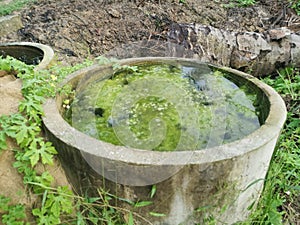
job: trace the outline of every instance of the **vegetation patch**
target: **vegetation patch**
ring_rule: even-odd
[[[29,4],[35,3],[38,0],[16,0],[10,1],[7,3],[6,4],[4,0],[0,0],[0,16],[4,16],[10,14],[15,11],[19,10],[23,8]]]
[[[300,16],[300,1],[298,0],[293,0],[289,1],[291,2],[291,8],[295,10],[298,16]]]
[[[254,0],[231,0],[230,2],[226,4],[221,4],[225,7],[230,7],[228,8],[235,7],[247,7],[252,6],[256,4],[256,1]]]
[[[15,139],[19,148],[14,150],[15,154],[15,161],[13,165],[22,175],[24,184],[28,187],[28,195],[33,194],[39,198],[34,207],[30,210],[35,219],[35,223],[41,225],[68,224],[75,224],[79,225],[90,224],[111,224],[120,225],[124,224],[133,225],[134,217],[141,217],[137,214],[126,209],[111,205],[117,200],[122,201],[134,208],[143,207],[152,203],[145,201],[133,202],[120,198],[111,194],[106,190],[99,188],[97,196],[86,196],[84,197],[76,195],[67,186],[53,186],[54,177],[48,172],[39,173],[36,169],[38,164],[51,165],[57,152],[52,144],[43,138],[41,131],[43,110],[42,105],[46,98],[53,97],[57,94],[69,95],[72,91],[68,87],[60,88],[57,86],[66,76],[73,72],[92,64],[93,62],[89,60],[71,67],[63,67],[59,65],[55,65],[48,70],[38,71],[34,71],[34,66],[27,65],[11,57],[0,58],[0,69],[5,75],[12,74],[22,79],[22,92],[24,99],[19,105],[19,112],[7,116],[3,114],[0,118],[0,154],[7,149],[6,141],[8,137]],[[18,225],[29,224],[28,219],[25,213],[27,210],[24,205],[20,204],[13,205],[6,196],[0,195],[0,219],[3,224],[12,225]],[[161,215],[153,211],[153,215]],[[156,191],[152,191],[153,196]],[[125,217],[129,219],[126,222]]]
[[[300,73],[299,68],[288,67],[279,71],[277,77],[269,77],[264,79],[265,82],[275,88],[285,100],[288,110],[287,119],[276,149],[272,159],[267,177],[265,181],[265,187],[257,208],[252,215],[251,221],[256,224],[296,224],[300,221],[300,216],[299,212],[300,206],[299,198],[300,194],[300,180],[299,176],[300,172],[300,163],[299,159],[300,153],[300,84]],[[252,224],[249,220],[247,224]]]

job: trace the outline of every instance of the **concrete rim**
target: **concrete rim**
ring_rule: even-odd
[[[35,71],[46,69],[50,64],[54,58],[54,53],[53,49],[49,46],[43,44],[30,42],[11,42],[7,43],[1,43],[0,46],[28,46],[33,47],[39,49],[43,52],[43,58],[41,62],[36,66],[35,66],[34,70],[37,70]]]
[[[231,159],[243,154],[253,151],[258,148],[265,145],[280,133],[285,121],[287,112],[284,102],[279,94],[272,88],[266,84],[250,75],[230,68],[216,66],[212,66],[237,75],[254,84],[265,93],[270,103],[270,112],[264,124],[257,130],[240,140],[219,146],[200,150],[190,151],[159,152],[128,148],[123,146],[116,146],[96,139],[82,133],[69,125],[61,116],[57,106],[61,104],[54,99],[50,99],[45,103],[44,108],[45,113],[43,120],[46,129],[63,142],[75,147],[84,153],[111,160],[120,161],[126,163],[141,165],[155,165],[159,166],[164,165],[181,166],[187,164],[178,159],[184,158],[190,157],[189,164],[204,163],[214,162],[227,159]],[[159,61],[178,60],[199,63],[200,60],[176,58],[168,58],[149,57],[145,58],[134,58],[121,60],[119,64],[125,64],[146,61]],[[85,76],[90,71],[98,71],[108,66],[94,65],[69,75],[63,83],[67,83],[77,76]]]

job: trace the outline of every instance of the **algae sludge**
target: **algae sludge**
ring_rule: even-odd
[[[256,107],[258,95],[245,84],[237,84],[230,80],[230,74],[224,73],[205,64],[187,65],[168,63],[147,63],[145,64],[138,64],[132,69],[127,67],[114,72],[109,79],[100,78],[96,81],[89,84],[81,91],[77,93],[69,110],[67,119],[73,127],[90,136],[115,145],[122,145],[139,149],[163,151],[173,151],[202,149],[219,145],[240,139],[259,128],[259,111]]]

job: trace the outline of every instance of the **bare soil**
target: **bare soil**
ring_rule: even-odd
[[[17,171],[13,168],[12,164],[14,161],[14,157],[13,150],[17,147],[16,143],[12,140],[8,138],[7,143],[8,149],[0,154],[0,190],[1,190],[0,194],[6,195],[6,196],[11,198],[14,203],[28,204],[28,200],[25,188],[23,184],[22,178]],[[21,87],[22,83],[12,75],[7,75],[0,78],[0,106],[0,115],[8,115],[12,113],[17,112],[18,108],[18,104],[21,99],[22,101]]]
[[[198,23],[232,31],[248,31],[263,32],[271,28],[294,25],[299,20],[294,11],[290,9],[288,0],[277,1],[273,0],[266,1],[266,0],[259,1],[255,6],[249,7],[225,7],[231,2],[228,0],[200,0],[187,0],[184,5],[177,0],[168,0],[164,1],[154,0],[71,0],[40,0],[38,3],[20,12],[24,26],[16,33],[12,33],[4,37],[0,38],[0,41],[28,41],[37,42],[49,45],[54,49],[60,61],[62,60],[70,63],[82,60],[87,57],[93,57],[101,55],[123,44],[134,42],[145,39],[154,39],[163,41],[167,39],[167,34],[172,24],[181,23]]]
[[[185,5],[176,0],[95,0],[41,0],[35,4],[28,7],[19,12],[23,23],[23,28],[0,38],[0,42],[27,41],[47,44],[53,48],[59,61],[70,64],[82,61],[87,57],[92,58],[102,55],[121,45],[147,39],[166,41],[168,32],[173,23],[198,23],[211,26],[230,31],[248,31],[263,32],[269,29],[286,26],[298,30],[299,20],[294,11],[290,9],[288,0],[260,0],[255,6],[247,7],[224,7],[231,1],[221,0],[186,0]],[[8,140],[9,149],[0,155],[0,193],[11,197],[14,203],[24,203],[30,206],[35,201],[28,194],[23,184],[22,178],[12,166],[14,159],[12,150],[17,147],[13,140]],[[0,115],[13,113],[17,111],[17,106],[22,97],[20,90],[22,83],[11,76],[2,76],[0,80]],[[68,184],[60,166],[57,162],[53,168],[41,168],[41,170],[51,170],[60,184]]]

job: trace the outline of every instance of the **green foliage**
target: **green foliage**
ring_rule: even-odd
[[[298,16],[300,16],[300,1],[298,0],[290,0],[291,4],[291,8],[295,10]]]
[[[6,134],[11,137],[16,139],[17,143],[22,147],[29,146],[31,141],[33,140],[40,131],[40,127],[35,123],[31,120],[26,120],[28,119],[20,114],[13,114],[10,118],[9,125],[5,130]]]
[[[153,198],[156,193],[157,188],[156,185],[153,185],[151,189],[150,196],[150,198]]]
[[[0,195],[0,207],[1,211],[8,211],[10,199],[5,197],[5,196]]]
[[[122,219],[122,214],[129,214],[128,210],[123,209],[115,206],[112,206],[111,202],[114,202],[118,200],[125,203],[132,205],[133,203],[125,199],[119,198],[111,194],[105,190],[100,188],[98,191],[98,197],[89,197],[77,199],[77,224],[105,224],[118,225],[122,225],[126,224],[123,218]]]
[[[299,176],[300,172],[300,163],[299,159],[300,155],[300,114],[299,110],[300,90],[300,83],[299,68],[289,67],[279,71],[277,78],[265,78],[264,81],[276,89],[286,101],[289,111],[288,110],[287,120],[278,142],[277,148],[272,159],[266,181],[264,191],[258,205],[257,209],[253,214],[251,218],[252,223],[259,224],[282,224],[282,220],[286,220],[290,224],[295,224],[298,220],[292,212],[290,205],[295,204],[296,209],[300,207],[296,200],[300,194],[300,180]]]
[[[40,160],[45,164],[52,164],[52,156],[48,153],[55,154],[56,152],[50,144],[44,141],[44,139],[39,137],[41,129],[41,115],[43,114],[42,105],[45,99],[43,95],[50,92],[43,92],[44,86],[48,86],[48,79],[34,71],[34,67],[29,66],[10,57],[1,60],[0,69],[4,69],[7,71],[17,71],[17,76],[23,80],[22,92],[24,99],[19,106],[19,112],[11,115],[8,117],[2,117],[1,129],[1,140],[5,141],[5,135],[14,138],[23,150],[23,156],[20,158],[30,160],[32,167]],[[54,93],[55,89],[51,92]]]
[[[288,97],[293,101],[297,101],[297,98],[299,101],[300,83],[300,72],[299,68],[286,67],[278,72],[278,76],[274,79],[275,78],[266,78],[265,81],[266,82],[273,87],[284,97],[290,96]]]
[[[45,224],[49,225],[54,224],[60,224],[61,222],[60,218],[62,214],[71,214],[73,210],[73,193],[66,187],[58,187],[57,189],[49,188],[45,187],[45,192],[44,190],[43,196],[42,207],[33,209],[32,211],[33,215],[37,217],[38,219],[38,224]]]
[[[5,125],[6,123],[5,122],[6,118],[3,116],[1,117],[0,118],[0,124],[1,124],[0,128],[2,127],[2,129],[0,129],[0,153],[0,155],[2,151],[7,148],[6,139],[6,135],[4,131],[3,130],[3,124]]]
[[[115,58],[108,58],[101,56],[100,56],[96,58],[96,62],[100,65],[111,65],[113,69],[113,71],[118,73],[123,72],[131,73],[133,72],[137,72],[138,68],[137,66],[121,65],[119,64],[119,60]]]
[[[32,141],[29,147],[24,155],[24,157],[28,157],[30,158],[31,166],[34,167],[41,158],[42,163],[52,165],[53,163],[53,155],[56,154],[57,154],[57,152],[50,142],[43,142],[45,141],[41,138],[36,138],[36,139]]]
[[[135,208],[143,207],[148,206],[154,203],[150,201],[142,201],[140,202],[136,202],[134,205]]]
[[[256,1],[254,0],[236,0],[236,4],[239,6],[245,7],[255,5],[256,3]]]
[[[2,224],[13,225],[25,225],[23,224],[29,225],[29,223],[26,223],[23,221],[22,220],[26,219],[25,208],[24,206],[20,204],[14,205],[10,205],[10,199],[4,196],[0,195],[0,214],[2,221],[1,219]]]
[[[47,97],[53,97],[58,91],[69,94],[70,90],[57,88],[57,84],[67,75],[79,69],[92,64],[91,60],[73,67],[63,67],[55,66],[48,70],[36,72],[33,66],[29,66],[11,57],[3,58],[0,57],[0,69],[16,75],[22,79],[22,93],[24,98],[19,105],[19,112],[8,116],[1,116],[0,143],[1,150],[6,149],[6,137],[10,137],[15,139],[20,148],[14,152],[16,161],[13,165],[23,176],[24,183],[28,185],[33,192],[38,195],[43,195],[43,203],[41,208],[35,208],[32,212],[37,218],[39,224],[61,224],[60,218],[72,213],[73,205],[73,199],[70,197],[72,193],[67,187],[57,187],[57,189],[49,191],[53,178],[47,171],[38,175],[34,168],[38,162],[49,165],[53,164],[53,157],[57,152],[50,142],[46,141],[40,134],[41,130],[43,110],[42,105]],[[2,217],[3,223],[12,224],[25,224],[22,222],[11,222],[20,218],[22,206],[16,205],[4,209],[8,212]]]
[[[231,1],[227,4],[222,4],[222,6],[227,8],[240,7],[247,7],[252,6],[256,4],[256,1],[254,0],[229,0]]]
[[[26,149],[26,153],[24,157],[28,157],[31,161],[33,167],[40,159],[45,164],[52,164],[52,158],[51,154],[57,154],[51,143],[45,142],[43,138],[40,137],[41,117],[43,113],[42,105],[47,97],[54,97],[57,91],[64,92],[71,90],[59,89],[55,86],[67,75],[77,70],[92,64],[92,62],[88,61],[73,67],[63,67],[55,66],[48,70],[36,72],[33,66],[29,66],[11,57],[8,57],[4,59],[0,58],[0,70],[4,70],[9,72],[14,71],[16,72],[18,77],[22,79],[22,93],[24,98],[19,105],[19,112],[9,116],[3,116],[0,118],[1,122],[1,129],[0,136],[1,146],[5,147],[5,136],[15,138],[20,147]]]
[[[15,139],[21,149],[15,150],[15,161],[13,165],[18,171],[23,174],[23,181],[33,193],[41,197],[41,205],[32,210],[32,214],[36,217],[37,224],[43,225],[66,224],[100,224],[125,225],[121,212],[129,214],[129,219],[128,224],[134,224],[133,214],[128,211],[112,206],[110,202],[116,200],[123,201],[135,207],[142,207],[151,203],[142,201],[135,204],[127,200],[114,196],[103,190],[99,190],[99,196],[83,198],[75,195],[66,187],[51,187],[54,178],[47,171],[40,174],[36,172],[35,167],[39,162],[50,165],[53,164],[53,156],[58,153],[51,143],[45,140],[40,134],[41,130],[43,110],[42,105],[47,97],[54,97],[57,93],[71,96],[73,91],[68,86],[58,87],[58,85],[66,76],[75,71],[88,66],[92,65],[92,61],[88,60],[72,67],[63,67],[56,65],[47,70],[36,72],[34,68],[10,57],[4,59],[0,58],[0,70],[4,70],[15,74],[22,79],[22,93],[24,98],[19,105],[19,112],[8,116],[1,116],[0,142],[1,151],[6,148],[6,137],[10,137]],[[4,212],[2,219],[2,223],[15,225],[24,224],[21,213],[25,210],[22,205],[8,206],[9,199],[0,196],[0,212]],[[115,66],[129,72],[135,67],[124,67],[115,65]]]
[[[4,16],[9,14],[13,12],[21,9],[29,4],[36,2],[36,0],[14,0],[8,3],[1,3],[1,0],[0,3],[0,16]]]

